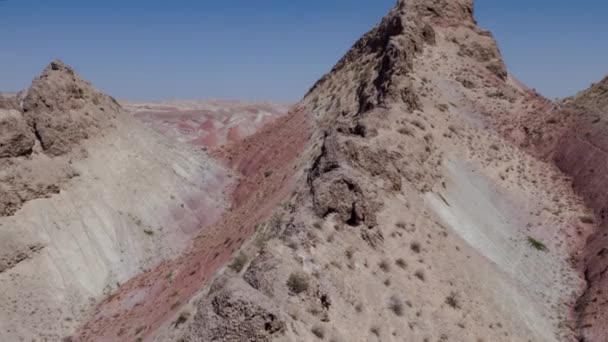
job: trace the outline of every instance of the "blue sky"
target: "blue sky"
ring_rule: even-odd
[[[128,0],[85,1],[81,0],[0,0],[0,31],[4,38],[0,55],[0,89],[7,91],[25,88],[36,74],[54,58],[61,58],[101,89],[119,98],[139,100],[156,100],[174,98],[237,98],[258,100],[295,101],[344,54],[356,39],[378,22],[393,5],[395,0],[310,0],[306,1],[264,0]],[[476,12],[480,24],[494,31],[511,71],[521,80],[550,97],[570,95],[608,74],[608,1],[536,0],[478,0]]]

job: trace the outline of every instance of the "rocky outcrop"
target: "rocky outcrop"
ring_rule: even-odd
[[[32,258],[35,254],[40,252],[44,247],[43,245],[39,244],[33,244],[25,246],[16,246],[9,241],[3,241],[3,248],[0,254],[0,274],[14,267],[20,263],[29,259]]]
[[[0,158],[17,157],[31,154],[36,138],[31,128],[21,114],[17,111],[13,109],[8,110],[0,109]]]
[[[366,225],[373,228],[376,224],[376,215],[381,205],[375,200],[373,195],[374,189],[368,185],[367,179],[372,178],[382,182],[385,191],[392,192],[397,192],[401,190],[402,182],[401,174],[394,161],[396,158],[384,150],[373,150],[362,142],[342,135],[334,131],[324,138],[320,154],[315,161],[308,177],[308,181],[313,197],[314,209],[319,217],[324,218],[331,214],[337,214],[341,221],[352,226]]]
[[[96,91],[89,83],[81,79],[71,68],[66,66],[61,61],[53,61],[43,72],[39,77],[34,80],[23,101],[23,111],[26,118],[39,139],[45,152],[51,155],[60,155],[68,152],[80,141],[89,137],[110,125],[110,120],[115,117],[121,110],[121,106],[113,99]]]
[[[12,215],[27,202],[33,199],[50,196],[59,192],[65,182],[78,174],[72,168],[69,161],[73,156],[68,155],[74,148],[76,154],[82,154],[83,150],[75,148],[85,139],[94,137],[105,129],[111,128],[112,122],[122,110],[119,104],[111,98],[98,92],[87,82],[83,80],[69,67],[58,61],[54,61],[32,83],[31,87],[25,92],[17,96],[0,97],[0,181],[0,216]],[[61,156],[66,159],[55,158]]]
[[[396,102],[409,112],[421,109],[420,99],[410,76],[415,57],[423,51],[425,45],[434,45],[437,41],[432,23],[437,22],[446,25],[458,23],[463,20],[473,24],[472,3],[468,1],[456,2],[434,1],[400,1],[397,5],[381,22],[378,26],[363,36],[333,68],[313,86],[303,101],[310,111],[319,114],[319,128],[323,135],[319,153],[308,176],[308,182],[312,192],[315,211],[321,218],[336,213],[344,223],[354,226],[363,224],[369,227],[376,226],[376,214],[381,206],[373,199],[373,190],[365,182],[370,177],[382,181],[386,191],[401,191],[402,174],[408,171],[395,164],[400,155],[393,155],[385,150],[371,149],[364,141],[378,134],[374,122],[384,119],[377,110],[387,109]],[[333,94],[329,98],[324,94]]]
[[[266,299],[262,293],[248,286],[242,279],[237,278],[217,279],[208,298],[197,304],[197,313],[192,319],[187,331],[180,339],[185,342],[192,342],[215,341],[221,342],[252,341],[269,342],[274,340],[285,331],[286,325],[279,308]]]

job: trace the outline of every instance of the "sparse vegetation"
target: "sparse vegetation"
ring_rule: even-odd
[[[267,242],[274,237],[278,236],[282,229],[283,225],[283,215],[279,213],[274,213],[266,224],[260,224],[256,225],[256,233],[255,242],[256,246],[261,247]]]
[[[299,246],[297,241],[293,240],[288,240],[286,244],[289,248],[295,251],[297,250]]]
[[[352,260],[354,256],[354,251],[352,247],[348,247],[345,252],[345,254],[348,260]]]
[[[149,236],[153,236],[154,235],[154,231],[146,229],[145,228],[144,233]]]
[[[179,326],[187,322],[190,316],[190,313],[186,312],[182,312],[177,319],[174,324],[175,328],[179,328]]]
[[[546,120],[547,125],[548,124],[557,124],[559,122],[557,118],[553,117],[552,117]]]
[[[389,304],[389,308],[395,315],[400,317],[404,315],[404,307],[402,301],[396,296],[391,296]]]
[[[182,303],[178,300],[179,301],[174,302],[171,307],[170,309],[173,310],[177,309],[181,304]]]
[[[410,248],[413,252],[417,253],[417,254],[421,252],[421,247],[420,243],[414,241],[410,244]]]
[[[292,293],[297,295],[308,290],[309,286],[309,281],[307,276],[301,273],[292,273],[289,277],[287,281],[287,286]]]
[[[426,129],[426,126],[421,121],[417,120],[413,120],[412,119],[411,124],[423,131],[427,130]]]
[[[387,260],[383,260],[378,264],[380,269],[385,272],[389,272],[390,270],[390,264]]]
[[[400,258],[396,260],[395,263],[397,266],[403,269],[406,269],[407,267],[407,262],[402,258]]]
[[[445,303],[449,305],[451,307],[455,309],[459,309],[460,307],[460,305],[457,293],[453,292],[448,296],[446,298]]]
[[[415,271],[414,276],[415,274],[415,277],[422,281],[425,281],[425,274],[423,270],[419,269],[420,270]]]
[[[451,206],[444,196],[440,194],[438,194],[438,195],[445,204],[449,207],[451,207]]]
[[[548,249],[545,244],[540,241],[535,239],[531,237],[528,237],[527,240],[528,244],[533,248],[539,251],[543,252],[547,252],[548,250]]]
[[[229,268],[233,270],[234,272],[239,273],[243,269],[246,264],[248,259],[246,254],[245,253],[241,251],[233,260],[229,265]]]

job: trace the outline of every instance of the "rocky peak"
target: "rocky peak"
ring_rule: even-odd
[[[418,21],[409,20],[406,5],[410,1],[400,1],[383,19],[379,25],[359,39],[334,68],[314,85],[304,99],[303,104],[310,106],[311,111],[320,113],[322,118],[329,114],[326,119],[330,120],[337,115],[357,116],[380,106],[386,105],[389,100],[404,98],[411,108],[415,108],[417,104],[415,97],[400,83],[400,78],[411,71],[414,55],[421,50],[424,41],[432,44],[434,40],[434,32],[430,26],[425,28],[418,26]],[[334,94],[330,102],[320,102],[320,99],[326,99],[329,93]]]
[[[83,80],[74,70],[57,60],[50,63],[44,70],[40,76],[33,81],[23,100],[22,110],[28,123],[35,132],[40,141],[45,152],[51,155],[58,155],[70,151],[74,144],[109,125],[109,120],[113,119],[123,109],[114,99],[99,92],[88,82]]]
[[[359,39],[331,71],[317,82],[308,93],[303,102],[311,106],[312,112],[320,112],[321,118],[330,115],[329,120],[337,115],[359,115],[379,107],[385,108],[396,102],[401,103],[410,111],[420,109],[420,103],[417,92],[413,89],[411,74],[414,70],[414,60],[423,50],[425,45],[432,46],[437,43],[437,29],[449,28],[455,31],[461,28],[472,32],[469,36],[478,36],[489,41],[488,47],[473,46],[468,53],[475,56],[480,55],[477,59],[487,64],[500,79],[506,79],[506,68],[500,59],[498,50],[490,34],[477,28],[473,13],[473,0],[399,0],[397,4],[382,20],[376,27]],[[333,94],[333,100],[329,102],[321,102],[325,94]]]
[[[112,98],[100,93],[88,82],[84,80],[71,68],[59,60],[55,60],[48,65],[43,71],[41,75],[34,80],[24,99],[23,108],[24,112],[37,111],[65,111],[81,109],[89,105],[94,105],[116,111],[120,109],[120,105]]]

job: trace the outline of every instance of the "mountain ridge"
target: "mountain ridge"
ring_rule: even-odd
[[[606,176],[608,78],[569,99],[554,103],[514,79],[508,71],[493,35],[476,24],[473,0],[398,0],[394,8],[323,76],[290,111],[233,139],[197,139],[177,121],[169,123],[178,129],[167,136],[143,126],[178,108],[162,108],[139,121],[110,97],[98,93],[61,62],[52,62],[28,91],[14,98],[0,97],[0,129],[21,134],[1,134],[17,152],[5,152],[0,139],[0,166],[15,173],[34,160],[71,177],[50,187],[52,194],[17,203],[1,221],[0,279],[5,280],[0,305],[0,337],[76,341],[350,341],[601,341],[606,335],[605,294],[605,194]],[[202,138],[224,124],[201,123]],[[11,196],[18,193],[10,187],[0,191]]]

